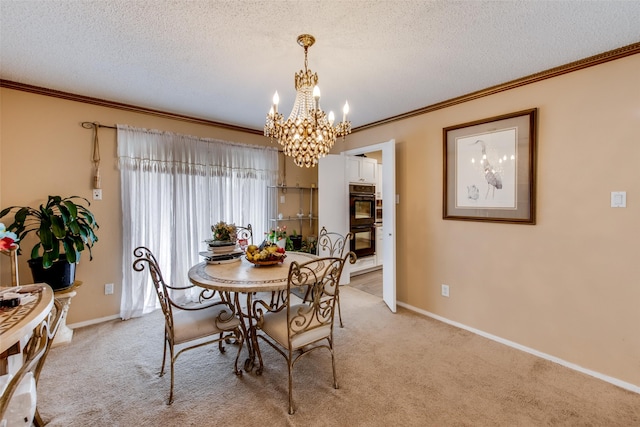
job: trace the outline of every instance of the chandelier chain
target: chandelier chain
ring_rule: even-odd
[[[304,48],[304,65],[305,75],[308,71],[308,59],[307,55],[308,51],[308,47],[306,45]]]

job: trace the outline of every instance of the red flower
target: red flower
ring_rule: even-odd
[[[8,237],[2,237],[4,238],[0,239],[0,250],[7,250],[11,248],[14,244],[14,240],[12,238]]]

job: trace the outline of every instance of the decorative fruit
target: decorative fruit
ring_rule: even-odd
[[[265,241],[259,246],[252,245],[248,246],[246,252],[246,256],[247,260],[254,262],[259,261],[269,261],[280,260],[284,259],[285,255],[285,250],[270,242]]]

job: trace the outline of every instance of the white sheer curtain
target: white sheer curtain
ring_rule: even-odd
[[[121,180],[123,230],[123,262],[122,293],[120,317],[124,319],[140,316],[158,308],[157,298],[147,271],[140,273],[133,270],[133,250],[140,245],[146,246],[156,255],[166,282],[176,285],[188,282],[188,268],[202,260],[198,253],[206,249],[204,240],[211,237],[211,225],[221,220],[238,225],[252,224],[255,238],[259,241],[263,232],[268,230],[268,210],[269,204],[267,186],[276,184],[278,160],[276,149],[232,143],[154,130],[138,129],[118,124],[117,136],[118,158]]]

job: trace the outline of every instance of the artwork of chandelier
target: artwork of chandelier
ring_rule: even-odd
[[[298,44],[304,48],[304,69],[295,74],[295,83],[296,95],[295,104],[289,117],[285,122],[283,115],[278,112],[279,97],[277,91],[273,98],[273,104],[267,116],[263,134],[270,138],[272,143],[275,137],[283,148],[284,154],[293,158],[295,164],[300,167],[311,167],[316,166],[320,157],[324,157],[334,145],[337,137],[344,137],[351,132],[351,124],[347,119],[349,104],[345,103],[343,111],[343,121],[333,127],[334,115],[332,111],[327,116],[319,106],[320,91],[317,85],[318,81],[318,75],[307,68],[307,56],[308,48],[314,44],[315,38],[307,33],[297,37]]]

